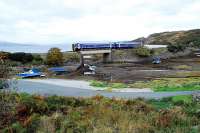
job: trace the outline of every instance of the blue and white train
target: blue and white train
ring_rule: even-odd
[[[133,42],[113,42],[109,43],[111,42],[105,43],[78,43],[72,44],[72,47],[73,51],[80,51],[94,49],[127,49],[136,48],[142,46],[142,42],[140,41],[137,41]]]

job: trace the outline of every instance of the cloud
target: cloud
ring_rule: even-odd
[[[176,30],[185,30],[200,27],[199,20],[200,22],[200,2],[197,0],[170,0],[166,1],[158,0],[83,0],[36,0],[32,1],[22,0],[0,0],[0,40],[27,43],[25,42],[45,44],[54,43],[63,43],[81,41],[91,41],[114,40],[131,40],[142,36],[146,36],[152,33],[157,32]]]

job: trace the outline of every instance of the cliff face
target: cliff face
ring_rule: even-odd
[[[147,44],[153,44],[151,45],[156,44],[163,45],[178,44],[176,43],[188,45],[192,43],[192,44],[199,45],[200,45],[200,29],[193,29],[195,30],[181,31],[165,32],[152,34],[146,38],[138,38],[141,39]]]

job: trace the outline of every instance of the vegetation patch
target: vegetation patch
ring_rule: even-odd
[[[180,96],[176,96],[172,97],[172,102],[176,104],[192,104],[193,100],[193,99],[191,95],[178,95]]]
[[[7,113],[3,114],[0,113],[1,119],[0,132],[5,133],[16,132],[25,133],[29,132],[34,133],[45,132],[52,133],[75,132],[79,133],[86,132],[94,132],[98,133],[105,132],[109,133],[118,132],[130,132],[134,131],[141,132],[177,132],[186,133],[190,132],[197,133],[200,131],[200,118],[197,111],[200,107],[199,102],[190,102],[190,96],[180,96],[156,100],[133,99],[129,100],[111,98],[106,98],[98,95],[90,98],[83,98],[63,97],[55,96],[45,97],[37,95],[6,93],[6,98],[4,92],[0,92],[0,98],[10,104],[10,100],[16,104],[10,108],[8,108]],[[183,100],[185,104],[179,103]]]
[[[68,52],[64,53],[64,58],[66,62],[79,62],[80,61],[80,57],[78,53],[74,52],[69,53],[71,52]]]
[[[129,88],[128,84],[122,83],[112,83],[100,81],[93,80],[90,82],[90,86],[97,87],[106,88],[106,90],[112,91],[112,89],[118,89]]]
[[[153,51],[152,50],[145,47],[138,47],[140,48],[133,49],[133,52],[140,57],[148,57],[152,55],[153,53],[152,54]]]
[[[200,84],[198,81],[197,83],[193,83],[185,84],[178,86],[169,86],[171,85],[166,86],[162,86],[154,88],[154,91],[191,91],[200,90]]]
[[[108,87],[108,83],[94,80],[92,80],[90,84],[90,86],[96,87],[100,87],[105,88],[103,87]]]
[[[179,65],[174,67],[175,69],[184,70],[191,70],[192,68],[192,66],[184,65]]]
[[[200,78],[161,78],[163,79],[158,79],[145,82],[143,81],[139,81],[129,85],[129,87],[134,88],[150,88],[154,90],[155,91],[189,91],[200,90]]]
[[[109,87],[118,89],[123,88],[128,88],[128,85],[123,83],[113,83],[109,84]]]
[[[139,88],[141,89],[146,88],[150,88],[155,91],[157,92],[168,91],[193,91],[200,90],[200,78],[163,78],[161,79],[157,79],[149,81],[138,81],[132,84],[120,83],[113,83],[98,81],[95,80],[91,81],[90,85],[94,87],[98,87],[105,88],[110,91],[113,89],[133,88]]]

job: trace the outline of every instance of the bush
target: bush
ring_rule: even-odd
[[[199,104],[195,102],[191,102],[190,99],[191,98],[187,96],[179,97],[156,100],[132,99],[126,99],[106,98],[102,96],[97,96],[90,98],[78,98],[64,97],[54,96],[46,97],[24,94],[9,94],[14,97],[8,97],[8,101],[16,97],[18,100],[18,105],[30,107],[32,113],[25,115],[24,114],[20,115],[17,113],[11,116],[12,121],[0,127],[0,132],[17,132],[28,132],[32,133],[49,132],[63,133],[64,132],[76,132],[74,133],[86,132],[139,132],[143,133],[148,132],[176,132],[187,133],[191,131],[194,126],[196,133],[200,130],[196,126],[200,124],[200,120],[197,114],[193,111],[193,107],[198,110]],[[49,111],[46,111],[38,113],[38,107],[42,109],[41,105],[45,105],[49,108],[55,104],[56,108],[52,107]],[[188,104],[177,104],[177,101],[186,101],[190,101],[190,102],[185,102]],[[16,109],[24,110],[24,108],[16,108],[15,112],[20,111]],[[0,99],[2,94],[0,91]],[[41,102],[45,104],[40,104]],[[2,122],[2,118],[0,122]]]
[[[28,53],[18,52],[16,53],[10,54],[9,59],[13,61],[18,61],[23,63],[24,64],[28,63],[33,61],[34,58],[32,54]]]
[[[9,59],[9,57],[11,53],[2,51],[0,51],[0,60],[4,60]]]
[[[10,126],[12,127],[6,128],[1,132],[6,133],[27,133],[27,132],[26,128],[22,128],[24,127],[18,122],[14,123]]]
[[[64,56],[66,62],[79,62],[80,60],[79,54],[74,52],[72,53],[66,53]]]
[[[40,55],[36,54],[38,55],[33,55],[33,62],[32,60],[31,64],[36,65],[40,65],[44,63],[44,60],[43,59]]]
[[[0,89],[8,88],[9,87],[7,81],[8,77],[9,79],[10,71],[10,67],[7,61],[1,60],[0,61]]]
[[[17,110],[18,108],[17,113],[20,115],[29,115],[33,113],[33,112],[37,113],[41,113],[41,114],[46,112],[48,111],[48,107],[46,102],[44,101],[43,97],[39,96],[32,96],[28,94],[24,93],[23,93],[19,95],[19,100],[21,104],[18,105]]]
[[[133,50],[135,54],[139,56],[140,57],[148,57],[152,55],[152,51],[149,49],[145,47],[140,47],[138,48],[137,48]]]
[[[186,49],[186,45],[185,44],[175,43],[167,46],[168,51],[174,53],[178,52],[182,52]]]

